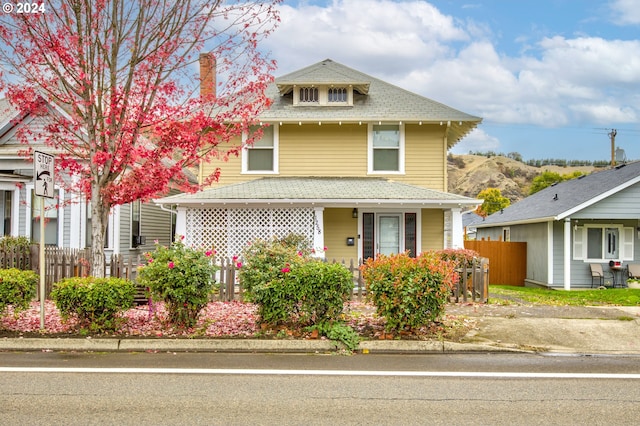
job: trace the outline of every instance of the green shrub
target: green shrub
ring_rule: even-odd
[[[155,251],[145,254],[148,262],[146,266],[139,268],[138,283],[149,289],[154,300],[163,300],[169,316],[168,321],[175,326],[188,328],[196,324],[199,313],[209,301],[210,296],[214,289],[214,275],[218,268],[213,262],[212,250],[204,251],[186,247],[179,237],[169,248],[156,243]]]
[[[103,332],[116,330],[124,320],[117,315],[132,307],[135,293],[135,288],[133,282],[124,279],[116,278],[76,277],[65,279],[55,284],[50,297],[55,303],[62,317],[66,319],[73,317],[77,318],[80,327],[95,332]]]
[[[15,311],[26,310],[29,306],[31,301],[36,295],[36,291],[39,281],[39,276],[33,271],[24,271],[14,268],[9,269],[0,269],[0,315],[4,312],[7,306],[13,306]]]
[[[246,299],[251,302],[258,303],[255,298],[257,293],[266,285],[284,277],[283,269],[288,268],[295,267],[309,259],[308,254],[304,251],[298,249],[297,245],[291,244],[285,239],[274,239],[269,241],[263,240],[257,240],[246,247],[243,251],[242,256],[243,262],[237,264],[241,266],[239,274],[245,293]]]
[[[452,287],[456,279],[453,262],[444,260],[436,252],[425,252],[416,258],[412,258],[406,253],[390,256],[380,255],[374,259],[368,259],[362,267],[363,276],[369,297],[376,307],[378,314],[386,318],[386,327],[388,331],[397,331],[422,327],[436,321],[442,314]]]
[[[347,268],[339,264],[330,264],[310,257],[309,251],[300,250],[300,244],[288,244],[286,238],[267,241],[260,240],[250,245],[243,253],[244,263],[240,269],[240,278],[246,293],[247,299],[258,305],[258,314],[262,323],[275,325],[281,323],[296,322],[300,325],[316,324],[336,320],[342,312],[344,303],[348,299],[353,288],[353,277]]]

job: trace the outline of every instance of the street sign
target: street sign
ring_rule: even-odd
[[[35,151],[34,154],[34,179],[35,195],[50,198],[54,198],[54,156],[43,152]]]

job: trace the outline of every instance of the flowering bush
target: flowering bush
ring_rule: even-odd
[[[32,299],[35,297],[39,279],[38,275],[34,272],[29,270],[24,271],[14,268],[9,269],[0,269],[0,315],[4,312],[7,306],[11,305],[15,311],[27,309]]]
[[[453,261],[456,268],[460,268],[465,266],[470,267],[472,266],[473,259],[479,257],[479,255],[476,251],[468,249],[444,249],[436,252],[438,256],[445,260]]]
[[[452,287],[456,279],[453,262],[445,260],[435,252],[425,252],[416,258],[412,258],[406,253],[391,256],[379,255],[374,259],[370,258],[362,266],[363,277],[367,288],[368,295],[377,309],[378,314],[385,317],[387,331],[397,331],[418,328],[436,321],[442,314]]]
[[[72,317],[76,318],[79,326],[93,332],[112,331],[118,329],[124,320],[117,315],[127,310],[133,305],[135,290],[134,284],[128,280],[117,278],[74,277],[65,279],[55,284],[51,296],[65,321]]]
[[[336,320],[342,311],[343,306],[353,288],[352,274],[343,265],[326,263],[310,257],[311,251],[298,244],[290,244],[291,237],[279,240],[265,241],[257,241],[246,248],[243,255],[245,261],[240,271],[240,277],[249,300],[257,304],[261,323],[273,324],[297,321],[300,325],[316,324]]]
[[[214,289],[214,274],[218,269],[212,260],[213,250],[204,251],[186,247],[181,238],[177,238],[170,248],[157,244],[154,252],[146,253],[147,265],[140,268],[137,280],[139,284],[149,289],[154,300],[161,300],[165,302],[169,322],[174,325],[182,327],[191,327],[196,323],[199,313],[208,302],[210,296]]]

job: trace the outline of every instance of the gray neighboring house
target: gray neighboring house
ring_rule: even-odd
[[[621,262],[623,269],[627,264],[640,262],[640,256],[635,248],[639,244],[640,224],[640,162],[632,162],[553,185],[487,217],[484,221],[476,224],[478,239],[484,238],[527,243],[527,271],[525,284],[530,285],[569,289],[591,287],[593,283],[589,264],[601,264],[607,281],[613,281],[609,267],[610,262]],[[622,273],[618,273],[616,279],[620,283]]]
[[[0,99],[0,217],[2,221],[0,228],[0,236],[25,236],[34,241],[39,241],[39,208],[38,203],[33,203],[33,162],[19,153],[27,148],[19,141],[18,130],[25,125],[36,134],[46,125],[46,118],[17,112],[6,99]],[[152,203],[136,202],[114,207],[109,217],[105,250],[108,258],[111,254],[131,255],[135,256],[154,247],[154,239],[163,244],[169,244],[175,232],[175,215]],[[84,196],[72,193],[59,184],[62,179],[73,179],[68,176],[56,176],[55,192],[60,201],[56,199],[47,199],[45,215],[47,219],[45,226],[45,241],[47,245],[76,249],[81,249],[91,246],[91,220],[87,201]],[[35,150],[46,152],[55,156],[55,152],[42,143],[35,141],[29,145]],[[49,105],[49,113],[58,115],[63,112]]]

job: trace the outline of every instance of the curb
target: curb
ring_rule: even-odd
[[[25,351],[112,352],[218,352],[241,353],[328,353],[340,351],[344,346],[328,340],[282,340],[236,339],[99,339],[55,338],[0,338],[0,351]],[[364,354],[392,354],[413,353],[417,354],[467,352],[529,352],[521,350],[483,344],[475,344],[430,340],[420,341],[386,340],[361,342],[357,351]]]

